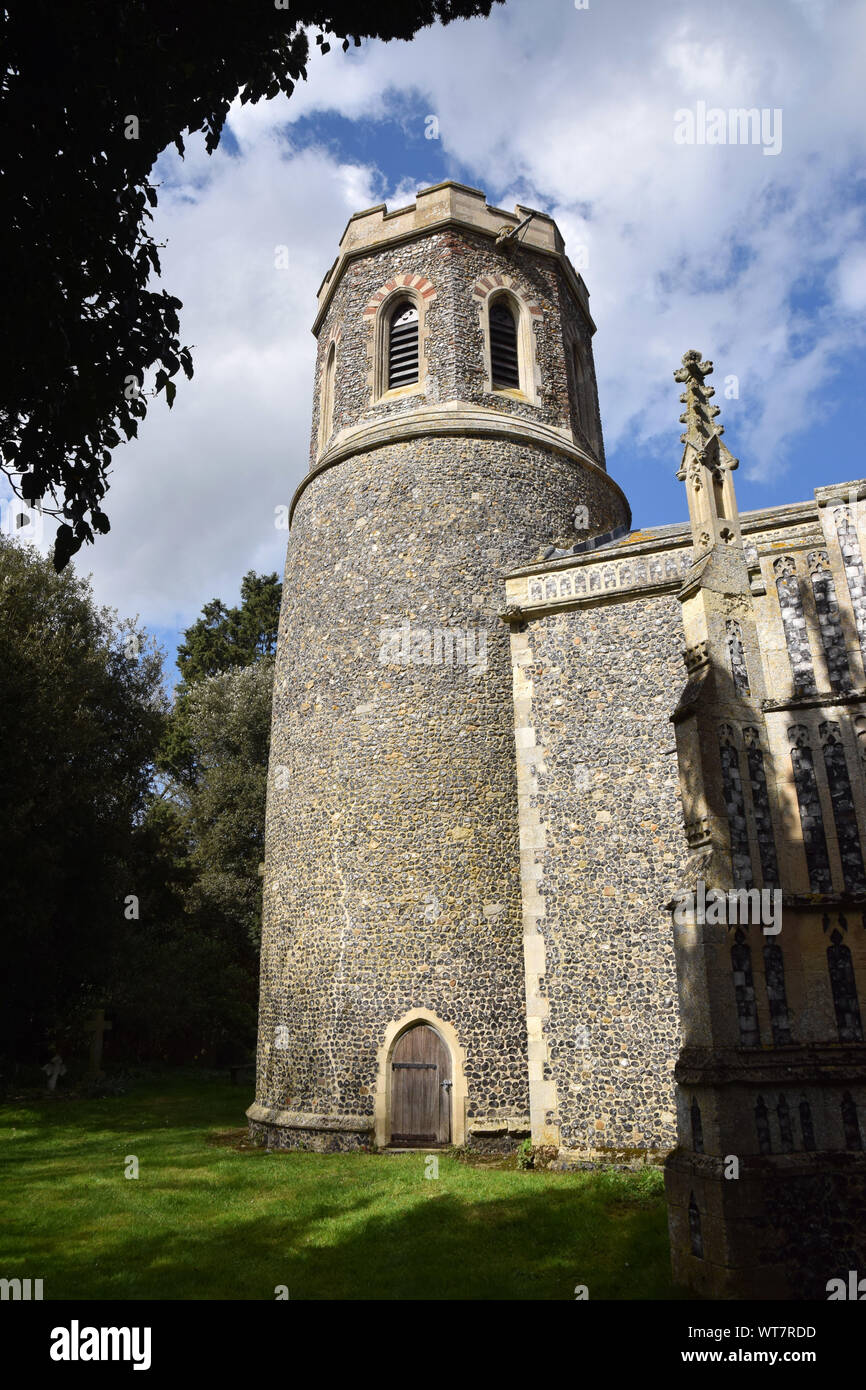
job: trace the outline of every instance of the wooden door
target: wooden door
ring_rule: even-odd
[[[391,1145],[398,1147],[436,1147],[451,1143],[451,1067],[448,1049],[434,1029],[426,1025],[417,1025],[399,1037],[393,1052],[391,1064]]]

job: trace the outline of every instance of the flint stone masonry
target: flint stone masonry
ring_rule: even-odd
[[[838,721],[825,721],[819,727],[828,786],[832,804],[844,880],[847,889],[855,893],[866,892],[866,877],[851,783]]]
[[[827,664],[830,684],[834,692],[847,693],[852,689],[852,683],[835,586],[826,550],[810,553],[807,558],[810,570],[816,610]]]
[[[837,508],[834,512],[834,520],[840,548],[851,602],[851,606],[859,638],[861,650],[866,661],[866,577],[860,545],[850,508]]]
[[[810,888],[815,893],[828,893],[832,891],[832,880],[823,821],[823,815],[815,771],[813,753],[808,741],[808,729],[798,724],[789,731],[794,784],[799,806],[804,849],[808,868]]]
[[[784,1045],[791,1042],[790,1019],[785,985],[784,960],[781,948],[774,942],[767,942],[764,946],[763,950],[766,987],[774,1045]]]
[[[504,253],[471,226],[436,226],[421,234],[409,218],[406,240],[364,240],[363,253],[343,258],[330,277],[319,317],[319,376],[335,343],[333,430],[320,452],[316,391],[310,471],[293,500],[275,680],[267,826],[257,1095],[249,1116],[258,1137],[283,1146],[332,1150],[388,1141],[389,1065],[385,1041],[408,1017],[452,1030],[461,1052],[452,1131],[474,1145],[511,1147],[529,1131],[529,1055],[509,630],[500,621],[505,573],[539,554],[551,536],[576,540],[574,517],[579,508],[594,533],[624,530],[630,517],[623,494],[572,431],[568,348],[578,334],[588,350],[592,328],[582,288],[560,255],[522,242]],[[510,291],[531,319],[534,404],[522,393],[486,389],[484,307],[472,293],[481,277]],[[421,363],[418,386],[382,392],[383,317],[403,294],[418,304]],[[436,661],[436,641],[427,642],[429,661],[382,660],[383,636],[407,625],[414,653],[419,633],[474,637],[484,661]],[[288,1045],[274,1045],[281,1026]]]
[[[741,695],[746,696],[750,695],[750,690],[740,627],[739,623],[733,619],[729,619],[726,624],[727,640],[733,682],[736,692]]]
[[[681,622],[676,598],[663,594],[617,596],[618,602],[544,613],[545,581],[528,580],[529,594],[541,593],[538,615],[530,624],[531,646],[512,628],[522,723],[532,734],[531,778],[521,805],[521,824],[542,826],[544,836],[535,855],[539,930],[544,952],[542,1035],[554,1106],[553,1118],[563,1153],[578,1160],[667,1151],[675,1136],[672,1066],[678,1035],[675,974],[670,941],[660,906],[669,899],[687,856],[669,722],[668,690],[680,680]],[[525,594],[527,581],[512,579],[507,591]]]
[[[286,768],[284,793],[271,784],[268,809],[259,1101],[289,1109],[372,1115],[378,1047],[388,1021],[421,1004],[452,1023],[467,1049],[468,1121],[528,1111],[511,679],[507,631],[498,620],[500,576],[510,563],[532,551],[535,536],[561,526],[580,500],[606,525],[619,502],[602,475],[583,475],[563,457],[517,443],[430,439],[372,450],[319,474],[302,494],[293,519],[274,693],[271,768]],[[400,666],[380,663],[381,628],[397,628],[404,619],[428,628],[486,629],[486,669],[479,675],[460,665]],[[289,1048],[264,1050],[279,1023],[289,1026]],[[489,918],[483,908],[496,901],[503,911]]]
[[[851,950],[842,940],[839,932],[835,931],[827,951],[829,971],[840,1042],[859,1042],[863,1040],[863,1034],[858,995]],[[848,1096],[849,1107],[855,1104]]]
[[[761,748],[759,730],[748,725],[743,731],[745,744],[754,817],[755,829],[762,875],[762,887],[776,888],[779,881],[778,864],[764,758],[764,754]]]
[[[294,496],[276,666],[266,834],[259,1053],[250,1131],[260,1143],[329,1153],[390,1144],[394,1048],[416,1024],[435,1030],[452,1143],[510,1152],[529,1134],[538,1158],[557,1168],[664,1161],[674,1278],[709,1297],[822,1297],[827,1279],[866,1264],[862,1214],[866,1191],[866,1054],[860,1009],[866,975],[864,854],[866,734],[866,480],[817,489],[813,500],[739,515],[732,476],[739,464],[724,442],[708,381],[714,365],[691,349],[673,373],[681,389],[683,521],[633,532],[627,499],[605,471],[586,286],[568,262],[557,226],[541,212],[490,208],[480,192],[451,182],[422,190],[406,209],[371,208],[351,219],[319,294],[317,375],[309,470]],[[516,315],[521,388],[491,390],[488,314],[500,294]],[[405,299],[418,310],[419,380],[388,390],[388,316]],[[779,888],[770,918],[708,921],[694,911],[700,887],[726,890]]]
[[[813,694],[817,691],[799,582],[793,557],[787,556],[775,561],[776,584],[786,641],[792,669],[795,694]]]
[[[753,878],[746,812],[738,750],[734,742],[733,730],[729,724],[723,724],[719,731],[719,748],[723,790],[731,847],[733,880],[736,887],[751,887]]]
[[[582,437],[575,441],[568,345],[576,337],[591,362],[591,325],[572,297],[570,282],[560,261],[536,255],[521,243],[507,257],[495,251],[489,239],[469,231],[441,230],[422,239],[375,251],[348,267],[330,301],[320,328],[316,378],[320,382],[331,343],[339,327],[333,415],[334,426],[329,448],[349,429],[410,414],[421,406],[452,402],[491,408],[504,415],[553,428],[600,464]],[[489,390],[485,360],[484,304],[472,294],[477,281],[486,272],[494,274],[503,271],[531,321],[536,399],[533,404],[519,391]],[[422,317],[420,335],[422,366],[418,388],[405,387],[373,399],[374,357],[378,340],[376,318],[365,313],[370,296],[384,284],[391,287],[386,305],[414,292]],[[311,436],[311,467],[318,457],[320,391],[316,391]],[[571,516],[553,534],[534,536],[529,559],[540,543],[560,534],[577,541]],[[436,291],[426,302],[412,290],[412,280],[422,273]],[[606,529],[622,521],[626,508],[607,514]],[[598,416],[593,377],[592,410]]]

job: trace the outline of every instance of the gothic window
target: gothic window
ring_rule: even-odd
[[[792,1041],[789,1022],[789,1012],[787,1003],[782,950],[776,942],[767,942],[763,949],[766,986],[774,1045],[787,1045]]]
[[[834,510],[834,518],[854,616],[860,641],[861,650],[866,661],[866,576],[859,542],[851,513],[847,506]]]
[[[777,1106],[777,1115],[779,1123],[782,1152],[792,1152],[794,1148],[792,1126],[790,1112],[787,1100],[784,1095],[780,1095]]]
[[[812,694],[817,692],[798,576],[793,556],[784,556],[774,561],[773,565],[776,576],[776,585],[786,643],[792,670],[795,695]]]
[[[691,1253],[699,1258],[703,1258],[703,1246],[700,1214],[693,1191],[691,1192],[688,1210]]]
[[[410,301],[400,300],[392,311],[389,320],[388,345],[388,390],[417,383],[419,378],[419,317],[417,308]]]
[[[834,930],[827,953],[830,978],[840,1042],[863,1042],[863,1032],[855,977],[850,949],[843,943],[840,931]]]
[[[740,626],[735,619],[727,619],[726,626],[727,643],[732,676],[736,693],[740,696],[747,696],[751,693],[746,666]]]
[[[859,1150],[863,1148],[862,1136],[860,1130],[856,1104],[850,1093],[846,1091],[842,1098],[841,1108],[846,1147],[850,1150]]]
[[[336,346],[332,341],[328,353],[322,379],[320,397],[319,451],[324,450],[333,431],[335,364]]]
[[[852,685],[834,580],[830,568],[827,551],[816,551],[808,554],[807,558],[823,647],[827,663],[831,689],[841,693],[850,692]]]
[[[759,1096],[755,1108],[755,1119],[759,1150],[760,1154],[771,1154],[772,1146],[767,1106],[762,1096]]]
[[[764,887],[768,888],[778,886],[778,868],[763,752],[761,748],[759,730],[753,726],[746,726],[743,731],[758,846]]]
[[[849,892],[866,892],[866,876],[850,779],[838,721],[824,721],[818,725],[836,828],[845,885]]]
[[[693,1143],[693,1150],[697,1153],[704,1153],[704,1146],[701,1113],[697,1099],[694,1097],[691,1104],[690,1113]]]
[[[809,1103],[804,1096],[799,1103],[800,1124],[803,1138],[803,1148],[807,1151],[814,1151],[816,1147],[811,1111]]]
[[[758,1046],[760,1042],[758,1019],[750,950],[742,930],[738,928],[735,938],[735,943],[731,951],[731,957],[740,1040],[741,1046]]]
[[[511,305],[504,296],[499,296],[492,304],[489,311],[491,369],[491,384],[494,389],[520,388],[520,372],[517,323]]]
[[[804,725],[796,724],[788,729],[794,781],[799,807],[804,846],[811,891],[815,893],[828,893],[833,890],[822,814],[808,729]]]
[[[734,743],[733,728],[727,724],[722,724],[719,729],[719,736],[722,783],[731,843],[732,865],[734,884],[738,887],[750,887],[753,882],[753,875],[738,751]]]

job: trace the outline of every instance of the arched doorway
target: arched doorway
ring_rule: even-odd
[[[429,1148],[448,1145],[452,1140],[452,1076],[450,1051],[434,1027],[420,1022],[404,1032],[395,1043],[391,1057],[390,1116],[391,1146],[396,1147],[418,1147]]]

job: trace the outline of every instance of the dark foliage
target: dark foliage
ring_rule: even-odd
[[[147,228],[158,196],[150,174],[158,155],[173,142],[182,154],[185,134],[203,132],[209,153],[217,147],[232,100],[251,102],[290,92],[307,71],[308,41],[304,27],[318,26],[322,53],[335,35],[344,49],[366,37],[407,39],[432,22],[488,14],[494,0],[376,0],[366,3],[253,0],[71,0],[11,0],[0,13],[4,71],[0,91],[0,199],[7,214],[0,235],[0,288],[7,326],[0,362],[0,463],[22,498],[54,501],[47,509],[60,518],[53,563],[60,570],[80,547],[110,526],[103,507],[113,449],[136,435],[150,396],[163,393],[172,406],[179,372],[192,376],[191,350],[180,341],[179,299],[153,285],[160,272],[159,247]]]

